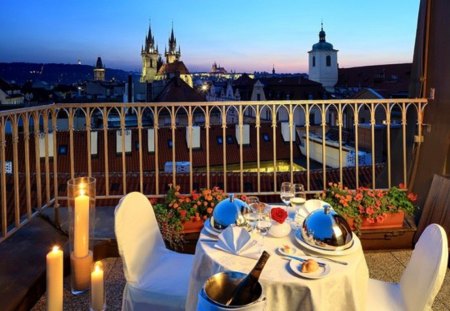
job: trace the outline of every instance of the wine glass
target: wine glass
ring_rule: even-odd
[[[292,207],[293,207],[293,211],[292,216],[290,213],[289,217],[293,216],[292,217],[294,222],[300,223],[303,219],[307,216],[308,212],[305,207],[306,197],[306,195],[303,184],[293,184],[292,189],[293,189],[293,193],[294,195],[290,202]]]
[[[261,217],[256,223],[256,227],[259,232],[263,238],[267,235],[272,225],[272,223],[269,214],[265,213],[262,213]]]
[[[243,210],[243,215],[247,222],[247,223],[251,226],[252,232],[254,228],[255,230],[256,222],[259,218],[259,213],[258,207],[260,203],[258,197],[254,196],[248,196],[246,200],[248,207],[247,209]]]
[[[280,197],[282,201],[286,206],[286,211],[289,211],[290,202],[293,197],[294,197],[293,188],[292,189],[293,184],[289,182],[284,182],[281,184],[280,193]]]

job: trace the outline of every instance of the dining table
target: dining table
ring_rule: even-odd
[[[347,264],[337,263],[320,257],[324,256],[323,251],[316,252],[299,239],[299,231],[293,230],[287,236],[278,238],[267,236],[263,237],[256,231],[251,232],[251,238],[257,240],[259,246],[271,255],[259,278],[266,301],[265,310],[302,310],[306,311],[311,310],[321,311],[338,310],[350,311],[355,310],[365,310],[369,273],[360,241],[354,233],[351,251],[345,251],[338,254],[329,254],[325,257],[338,260]],[[206,280],[214,274],[225,271],[236,271],[248,274],[256,263],[257,259],[240,256],[219,249],[215,247],[217,236],[202,228],[196,247],[194,261],[189,283],[186,305],[186,311],[192,311],[197,309],[198,295],[202,289]],[[323,276],[312,279],[296,270],[300,263],[284,256],[280,255],[279,248],[286,245],[295,252],[295,256],[304,257],[308,255],[320,263],[326,263],[327,271]]]

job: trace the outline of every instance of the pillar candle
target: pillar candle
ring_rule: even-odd
[[[91,274],[91,309],[95,311],[99,311],[103,310],[104,302],[104,274],[101,262],[96,262],[93,270]]]
[[[56,311],[63,310],[63,252],[58,246],[54,246],[52,250],[47,254],[46,259],[46,266],[47,304],[47,310]]]
[[[75,198],[74,217],[74,256],[79,258],[87,256],[89,251],[89,197],[85,194],[84,190],[81,189],[79,195]],[[83,188],[82,184],[79,188]]]

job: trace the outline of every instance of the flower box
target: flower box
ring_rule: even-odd
[[[204,221],[202,220],[195,220],[195,217],[192,217],[191,219],[187,221],[183,221],[182,224],[183,227],[182,232],[185,234],[189,233],[193,233],[200,232],[202,229],[204,225]]]
[[[400,212],[386,214],[384,220],[380,221],[374,220],[376,221],[371,221],[365,217],[362,218],[362,222],[360,228],[362,230],[385,229],[402,228],[405,216],[405,213],[402,211],[398,211]],[[354,218],[349,217],[345,217],[351,228],[355,230],[354,222]]]

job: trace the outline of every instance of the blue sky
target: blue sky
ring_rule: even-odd
[[[96,57],[101,56],[106,67],[139,71],[141,66],[140,50],[145,38],[150,20],[155,39],[163,54],[173,23],[177,43],[181,45],[182,59],[190,71],[209,70],[214,61],[230,70],[241,72],[271,71],[273,64],[277,72],[307,72],[307,53],[318,39],[322,19],[328,40],[337,49],[339,66],[344,67],[412,61],[418,13],[419,0],[308,0],[230,0],[226,1],[196,0],[0,0],[0,62],[35,62],[76,63],[79,58],[83,64],[95,65]]]

